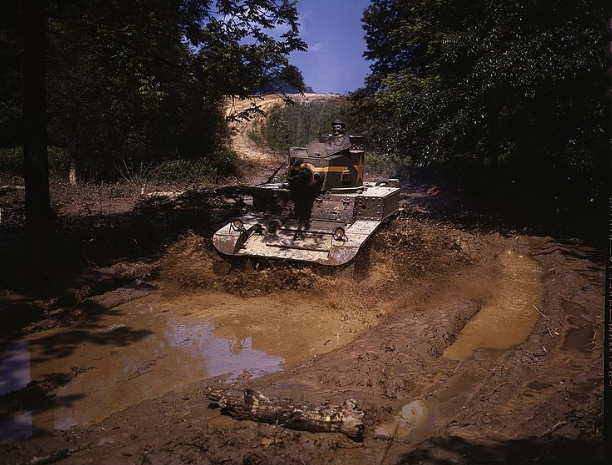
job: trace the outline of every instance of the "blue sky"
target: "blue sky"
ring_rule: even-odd
[[[300,18],[300,29],[301,37],[309,46],[309,52],[295,52],[291,54],[291,63],[298,67],[303,75],[306,85],[312,87],[315,92],[326,93],[348,93],[364,86],[364,79],[369,73],[369,63],[362,57],[366,47],[361,20],[364,9],[370,4],[370,0],[298,0],[297,5]]]

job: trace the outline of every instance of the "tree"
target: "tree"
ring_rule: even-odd
[[[227,129],[224,102],[227,97],[245,99],[252,90],[289,83],[300,91],[304,88],[300,72],[289,64],[288,57],[292,50],[304,50],[306,46],[298,37],[298,20],[294,2],[289,0],[153,0],[149,2],[110,0],[50,0],[47,11],[48,28],[47,75],[50,144],[64,149],[81,176],[100,178],[118,175],[117,168],[126,164],[135,165],[173,158],[204,158],[224,141]],[[21,16],[21,2],[6,0],[2,3],[2,49],[3,79],[0,85],[0,144],[5,147],[23,144],[23,128],[20,122],[21,80],[23,31],[4,21]],[[258,110],[252,108],[238,118]]]
[[[602,3],[594,0],[559,2],[553,0],[473,2],[465,0],[374,0],[364,16],[368,49],[366,56],[374,61],[367,88],[359,97],[359,105],[377,109],[377,120],[394,123],[378,123],[379,144],[412,159],[416,167],[437,164],[488,167],[490,184],[500,187],[508,183],[555,197],[564,191],[568,175],[573,185],[589,179],[601,195],[605,180],[598,176],[606,159],[604,94],[607,85],[604,74],[604,12]],[[388,12],[390,20],[385,22],[383,12]]]
[[[24,150],[24,162],[26,197],[26,231],[28,250],[28,277],[30,284],[36,287],[40,284],[40,279],[46,278],[49,271],[50,221],[50,201],[48,175],[45,85],[45,45],[46,29],[45,0],[32,0],[24,4],[24,42],[23,115],[25,131]]]
[[[222,104],[226,95],[246,99],[251,89],[266,86],[270,81],[291,80],[296,77],[288,62],[290,51],[305,49],[305,44],[298,38],[297,17],[294,3],[287,0],[156,0],[143,5],[138,1],[98,0],[87,1],[54,1],[51,10],[51,31],[52,55],[49,63],[52,113],[51,135],[56,144],[65,147],[81,173],[98,176],[126,162],[134,164],[170,158],[198,158],[210,153],[221,143],[226,129]],[[284,26],[285,31],[278,40],[272,38],[271,29]]]
[[[2,79],[0,86],[0,147],[25,145],[26,218],[31,270],[44,274],[47,269],[46,254],[49,250],[50,219],[47,147],[47,104],[49,109],[48,130],[50,143],[65,149],[80,173],[100,178],[112,176],[122,161],[134,165],[170,158],[200,158],[208,156],[221,144],[227,128],[223,105],[226,95],[246,99],[251,88],[264,86],[272,80],[294,80],[301,75],[287,63],[290,51],[306,49],[299,37],[295,2],[288,0],[156,0],[144,3],[137,0],[49,0],[48,5],[42,0],[23,1],[5,0],[1,3]],[[284,31],[278,39],[273,38],[272,30],[280,26]]]

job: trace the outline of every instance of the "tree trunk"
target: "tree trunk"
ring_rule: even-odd
[[[70,162],[69,171],[69,181],[70,185],[74,186],[77,185],[78,181],[77,170],[77,166],[76,162],[74,158],[71,158]]]
[[[43,284],[49,273],[50,204],[47,146],[46,97],[45,86],[46,70],[45,59],[46,25],[45,0],[27,0],[23,5],[24,49],[24,87],[23,114],[25,131],[24,146],[24,164],[26,195],[26,231],[28,251],[28,281],[31,286],[38,287]]]

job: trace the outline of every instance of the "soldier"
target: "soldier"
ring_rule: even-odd
[[[337,119],[332,122],[332,134],[328,135],[325,141],[330,147],[328,150],[329,154],[333,153],[337,153],[344,150],[350,148],[350,142],[349,138],[345,134],[345,124],[341,119]]]
[[[337,119],[332,122],[332,131],[334,136],[344,135],[345,131],[345,123],[341,120]]]

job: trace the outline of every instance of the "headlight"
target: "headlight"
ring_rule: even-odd
[[[347,240],[346,235],[344,228],[340,227],[336,227],[333,231],[333,236],[334,240],[340,241],[344,241]]]
[[[280,227],[281,225],[279,221],[277,220],[271,220],[267,222],[266,226],[266,230],[267,234],[271,235],[275,235]]]
[[[231,224],[231,229],[238,231],[242,231],[244,229],[244,225],[243,221],[239,218],[237,218],[233,220]]]

